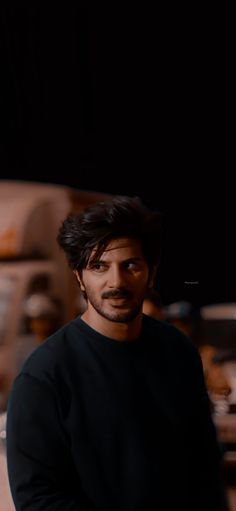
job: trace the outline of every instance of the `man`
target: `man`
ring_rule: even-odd
[[[164,306],[163,306],[160,295],[159,294],[154,288],[149,288],[146,293],[143,303],[142,309],[144,314],[148,315],[156,319],[165,320]]]
[[[58,235],[58,242],[65,252],[87,302],[87,307],[83,314],[59,330],[46,341],[29,357],[14,384],[8,408],[7,433],[7,455],[10,486],[17,511],[94,511],[146,511],[180,509],[184,511],[219,511],[224,509],[221,475],[220,453],[209,409],[209,402],[204,382],[201,361],[197,351],[189,339],[174,327],[142,314],[143,300],[154,278],[160,255],[160,214],[151,212],[136,198],[117,196],[105,202],[97,203],[79,215],[69,217],[63,222]]]

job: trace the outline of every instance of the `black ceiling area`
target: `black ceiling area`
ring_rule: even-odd
[[[235,76],[234,41],[220,14],[184,12],[179,5],[170,10],[162,8],[158,12],[150,7],[111,8],[92,3],[45,4],[38,2],[19,4],[3,2],[0,7],[1,77],[0,89],[1,101],[0,179],[15,179],[58,183],[82,189],[140,196],[147,205],[162,211],[164,219],[162,261],[160,267],[158,285],[165,303],[187,299],[197,306],[208,303],[236,301],[235,263],[232,246],[235,218],[235,199],[230,177],[235,168]]]

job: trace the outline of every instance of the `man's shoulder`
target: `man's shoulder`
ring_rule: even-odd
[[[164,320],[157,319],[150,317],[152,316],[143,315],[144,321],[144,328],[150,331],[150,333],[157,334],[158,332],[159,336],[161,336],[169,338],[179,338],[186,339],[186,335],[176,327],[173,325]]]
[[[26,360],[21,370],[21,374],[27,374],[36,377],[46,374],[52,373],[58,365],[63,364],[71,343],[73,342],[73,322],[71,321],[56,331],[33,351]]]
[[[190,354],[198,356],[198,351],[191,338],[190,338],[183,332],[179,329],[173,325],[165,321],[152,318],[148,316],[144,316],[144,325],[145,331],[149,333],[150,337],[154,339],[158,343],[159,347],[163,347],[164,350],[172,353],[176,350],[178,354],[183,353]]]

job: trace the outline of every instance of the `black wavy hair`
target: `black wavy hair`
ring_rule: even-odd
[[[132,197],[117,195],[107,200],[95,203],[87,208],[79,214],[70,214],[63,222],[58,232],[57,241],[60,247],[64,250],[70,267],[74,270],[80,271],[87,266],[89,260],[91,262],[99,258],[111,240],[122,237],[126,237],[140,240],[144,257],[150,269],[157,265],[160,261],[161,249],[161,227],[162,213],[155,211],[150,211],[142,202],[139,197]],[[91,260],[91,254],[93,250],[94,253]]]

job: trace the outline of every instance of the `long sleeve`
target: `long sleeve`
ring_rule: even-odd
[[[67,438],[60,421],[59,410],[56,397],[50,385],[26,374],[23,374],[16,379],[10,398],[7,415],[7,461],[10,487],[17,511],[90,511],[91,507],[86,502],[78,483],[78,476],[75,472]]]

